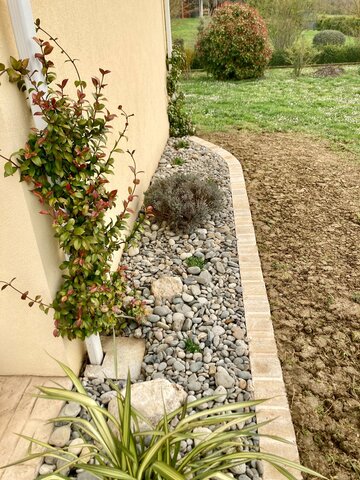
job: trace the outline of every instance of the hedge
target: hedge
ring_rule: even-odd
[[[322,15],[317,18],[316,29],[319,30],[337,30],[342,32],[343,34],[351,36],[356,36],[360,35],[360,17],[353,16],[347,15]]]
[[[322,47],[319,51],[313,63],[316,64],[345,63],[349,63],[360,62],[360,45],[344,45],[340,46],[336,45],[328,45]],[[269,66],[290,66],[291,64],[288,58],[286,51],[282,50],[274,50]]]
[[[348,45],[343,46],[331,45],[327,45],[322,48],[319,52],[316,59],[316,63],[320,64],[335,63],[345,63],[360,62],[360,45]]]

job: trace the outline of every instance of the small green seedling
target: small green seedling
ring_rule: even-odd
[[[190,145],[191,144],[187,141],[183,139],[179,139],[174,145],[174,147],[177,151],[178,150],[182,148],[188,148]]]
[[[196,353],[201,351],[200,346],[197,344],[191,339],[186,339],[185,341],[185,345],[184,350],[188,353]]]
[[[185,160],[180,157],[175,157],[172,162],[173,165],[181,166],[182,165],[185,163]]]
[[[195,257],[197,256],[192,256],[186,259],[186,263],[188,267],[198,267],[202,269],[203,268],[205,264],[205,260],[203,258]]]

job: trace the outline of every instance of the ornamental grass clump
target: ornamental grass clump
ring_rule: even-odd
[[[196,48],[201,62],[205,70],[221,80],[238,80],[256,78],[263,76],[264,71],[271,58],[271,49],[267,29],[264,21],[254,8],[246,4],[227,4],[217,9],[210,22],[199,34]]]
[[[76,402],[87,412],[89,420],[78,417],[58,417],[49,420],[53,423],[60,422],[72,423],[84,441],[82,446],[88,453],[81,453],[79,457],[68,448],[57,448],[33,438],[19,435],[30,442],[30,451],[32,446],[40,446],[43,450],[39,453],[30,453],[27,457],[12,464],[17,464],[37,458],[52,458],[63,461],[61,467],[50,474],[40,477],[52,480],[60,480],[73,478],[60,474],[63,469],[77,470],[82,469],[101,480],[188,480],[207,480],[211,478],[231,480],[235,477],[228,472],[233,468],[253,460],[260,460],[268,462],[286,478],[290,480],[296,480],[294,476],[288,472],[286,468],[292,468],[318,477],[326,478],[309,469],[279,456],[255,451],[247,451],[244,447],[247,438],[257,436],[256,430],[268,422],[256,425],[252,420],[255,414],[249,410],[264,402],[261,400],[230,403],[188,414],[208,402],[217,399],[217,395],[196,400],[172,412],[164,412],[163,418],[154,429],[147,419],[131,406],[131,382],[128,376],[125,397],[115,385],[111,385],[117,392],[118,419],[90,398],[81,382],[69,368],[58,362],[72,382],[76,391],[70,392],[61,388],[39,387],[40,393],[39,397],[44,399]],[[192,440],[195,446],[189,451],[181,452],[181,443],[185,440]],[[140,432],[139,423],[148,425],[148,430]],[[204,435],[204,428],[212,431]]]
[[[149,208],[151,207],[154,216],[160,220],[165,220],[170,226],[176,230],[183,230],[188,231],[201,224],[205,221],[207,216],[220,210],[223,204],[223,195],[216,182],[211,179],[203,179],[194,174],[176,173],[166,178],[156,179],[145,194],[145,205]]]
[[[99,75],[91,78],[92,94],[87,92],[87,84],[81,77],[74,59],[59,45],[58,41],[45,31],[37,19],[36,28],[39,35],[45,35],[48,39],[35,38],[40,52],[35,55],[39,62],[44,81],[36,80],[35,72],[28,69],[29,59],[19,60],[11,57],[9,68],[0,63],[0,74],[7,74],[11,83],[17,83],[19,88],[27,93],[39,116],[43,119],[44,128],[32,128],[25,146],[9,157],[1,156],[5,161],[5,177],[18,173],[21,180],[28,183],[31,192],[41,203],[41,214],[51,219],[53,230],[65,257],[59,268],[63,271],[63,282],[51,303],[46,304],[40,296],[30,297],[28,291],[22,292],[13,285],[14,279],[9,282],[3,282],[3,289],[10,287],[22,294],[21,298],[28,301],[30,306],[37,304],[47,313],[50,308],[54,310],[54,336],[83,339],[94,333],[106,332],[113,327],[120,328],[126,325],[128,318],[140,320],[144,312],[144,304],[136,296],[126,275],[126,268],[120,267],[114,272],[110,271],[113,255],[122,245],[132,241],[137,235],[146,215],[141,214],[132,232],[128,233],[130,216],[134,213],[131,206],[137,198],[136,190],[140,181],[133,150],[126,152],[129,158],[132,180],[120,211],[109,220],[108,214],[119,202],[117,190],[109,190],[107,175],[113,174],[116,155],[125,153],[120,147],[120,141],[125,138],[130,116],[119,105],[117,114],[108,112],[104,91],[109,70],[99,69]],[[54,64],[49,58],[55,44],[75,68],[76,78],[74,83],[76,95],[73,99],[67,91],[68,79],[56,80]],[[119,114],[123,121],[120,130],[109,149],[109,135],[112,131],[112,124]]]

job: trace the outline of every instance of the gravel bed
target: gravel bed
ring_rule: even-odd
[[[222,394],[217,400],[217,404],[251,399],[253,390],[250,368],[237,250],[228,168],[223,159],[191,141],[188,147],[177,149],[178,139],[170,139],[165,149],[154,178],[167,176],[179,171],[195,173],[205,178],[210,177],[217,182],[224,194],[224,208],[198,228],[187,234],[173,232],[164,224],[153,223],[146,227],[139,246],[130,250],[122,256],[122,264],[127,265],[135,286],[150,308],[151,313],[141,327],[133,323],[123,334],[146,338],[146,352],[139,381],[153,380],[159,378],[165,378],[182,386],[188,394],[188,401],[215,394]],[[181,292],[170,301],[157,302],[152,294],[151,285],[154,280],[165,276],[181,278]],[[108,382],[99,379],[91,380],[84,378],[83,383],[90,395],[105,406],[113,396]],[[254,462],[236,467],[231,471],[237,480],[258,480],[262,474],[262,462]],[[88,480],[95,478],[84,472],[74,473],[73,479]],[[252,449],[259,444],[257,438],[248,440],[247,449]],[[192,439],[182,444],[182,451],[192,450]],[[77,441],[78,433],[70,430],[68,441]],[[174,158],[183,160],[183,165],[174,165]],[[44,469],[56,467],[50,463],[42,465]],[[209,402],[201,408],[213,407],[214,402]],[[84,415],[83,411],[75,414]]]

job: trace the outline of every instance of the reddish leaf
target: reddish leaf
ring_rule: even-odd
[[[29,292],[30,291],[25,291],[27,292],[22,293],[21,298],[22,300],[26,300],[27,296]]]
[[[98,87],[99,83],[100,85],[100,80],[96,77],[92,77],[91,79],[94,86],[97,87]]]
[[[51,43],[46,42],[44,50],[44,54],[47,55],[49,55],[52,51],[54,47],[51,45],[49,44]]]

